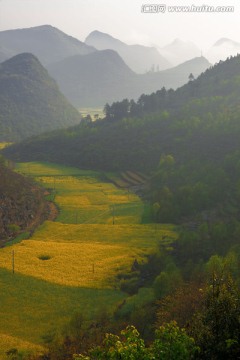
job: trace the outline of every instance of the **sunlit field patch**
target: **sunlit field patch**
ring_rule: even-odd
[[[9,142],[0,142],[0,150],[1,150],[10,145],[12,144]]]
[[[119,268],[126,267],[130,268],[134,258],[142,255],[141,249],[128,249],[127,255],[125,245],[113,245],[89,242],[85,243],[43,242],[30,240],[26,240],[12,247],[5,248],[1,254],[1,266],[9,270],[12,268],[12,251],[14,248],[15,254],[15,271],[25,275],[33,276],[54,283],[69,286],[75,286],[91,288],[105,288],[116,287],[113,283],[114,276],[117,274]]]
[[[73,225],[69,225],[47,222],[36,233],[31,240],[26,240],[12,247],[5,248],[1,252],[1,266],[9,270],[12,268],[12,250],[14,250],[15,258],[15,271],[23,274],[32,276],[55,283],[70,286],[77,286],[91,288],[115,288],[118,286],[115,279],[120,270],[126,272],[130,271],[133,262],[136,258],[140,263],[146,261],[146,256],[155,251],[159,242],[163,236],[173,237],[173,233],[169,230],[155,230],[152,226],[146,225],[99,225],[95,224]]]
[[[16,164],[16,169],[19,171],[32,176],[45,176],[43,175],[51,176],[62,175],[66,176],[68,175],[70,176],[74,174],[75,175],[93,176],[97,174],[95,171],[87,170],[83,170],[76,168],[72,168],[74,167],[60,165],[52,163],[42,162],[29,162],[25,163],[20,163]]]
[[[7,356],[6,352],[12,349],[21,349],[21,351],[25,351],[26,353],[31,352],[31,354],[41,355],[43,353],[44,349],[42,346],[23,340],[20,338],[9,335],[2,333],[0,333],[0,357],[2,360],[9,359],[9,356]]]
[[[34,176],[37,181],[50,190],[59,209],[59,213],[56,222],[45,222],[34,234],[30,240],[22,241],[19,245],[1,250],[1,267],[11,270],[11,251],[15,249],[15,271],[20,273],[64,285],[97,288],[116,287],[115,280],[119,270],[129,271],[134,260],[146,261],[146,256],[155,251],[158,247],[161,240],[167,237],[170,243],[175,236],[172,231],[163,227],[157,228],[151,224],[146,225],[140,224],[143,210],[143,204],[139,197],[125,189],[118,189],[113,183],[102,181],[99,173],[92,171],[85,171],[53,164],[43,163],[24,163],[18,165],[18,170],[26,172],[30,175]]]

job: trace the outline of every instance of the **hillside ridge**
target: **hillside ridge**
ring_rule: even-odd
[[[33,54],[27,53],[22,53],[0,64],[0,141],[18,141],[24,138],[57,128],[61,128],[79,123],[81,118],[78,112],[66,99],[60,92],[56,83],[49,75],[47,71]]]

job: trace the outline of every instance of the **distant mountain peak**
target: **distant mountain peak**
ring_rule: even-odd
[[[76,39],[53,26],[46,24],[38,26],[27,28],[10,30],[4,31],[0,31],[0,41],[1,47],[0,62],[1,58],[4,60],[20,53],[30,52],[36,56],[40,60],[43,65],[47,65],[76,54],[84,55],[97,50]]]
[[[3,141],[8,140],[13,141],[22,139],[45,131],[77,124],[80,120],[80,116],[78,112],[64,97],[60,92],[56,83],[49,75],[47,71],[33,54],[29,53],[21,53],[7,60],[0,64],[0,125],[1,129],[0,140]]]
[[[38,30],[45,29],[56,29],[58,28],[51,26],[53,25],[48,24],[44,24],[42,25],[37,26],[33,27],[23,29],[25,30],[32,29]]]
[[[58,30],[60,32],[57,28],[52,26],[53,25],[45,24],[43,25],[35,26],[27,28],[17,28],[1,31],[0,33],[4,33],[19,32],[26,32],[30,31],[33,32],[46,31]]]
[[[0,70],[4,70],[5,73],[11,73],[16,75],[27,76],[27,77],[37,79],[42,78],[43,74],[47,77],[47,72],[45,68],[43,67],[42,66],[37,57],[30,53],[21,53],[5,61],[1,64],[0,65]]]
[[[94,30],[86,37],[85,42],[88,45],[90,45],[96,41],[103,41],[107,42],[105,43],[106,45],[109,43],[115,44],[119,46],[122,46],[127,45],[120,40],[116,38],[109,34],[96,30]],[[105,49],[101,48],[97,50],[103,50]]]
[[[26,59],[35,61],[39,62],[39,61],[36,56],[31,53],[25,52],[26,53],[22,53],[18,54],[5,62],[5,63],[9,63],[13,62],[17,60],[19,60],[19,62],[21,62]]]
[[[176,45],[184,43],[184,41],[179,38],[175,38],[172,42],[171,44],[174,45]]]
[[[91,32],[88,36],[88,37],[95,36],[106,36],[112,38],[114,37],[106,33],[102,32],[98,30],[95,30]]]
[[[226,44],[234,46],[240,47],[240,43],[234,41],[228,38],[222,38],[218,40],[213,46],[217,47],[218,46],[226,45]]]
[[[237,55],[240,51],[240,43],[239,43],[228,38],[221,38],[216,42],[214,43],[212,47],[208,50],[207,54],[207,58],[213,63],[226,60],[228,57]]]
[[[177,38],[176,38],[169,44],[168,44],[162,48],[159,49],[159,52],[175,66],[200,55],[201,51],[193,42],[189,41],[185,41],[181,39]]]
[[[196,47],[196,45],[192,42],[190,41],[186,41],[179,38],[175,38],[172,42],[164,47],[164,48],[177,47],[191,46]]]
[[[203,64],[203,63],[207,65],[209,68],[211,65],[211,64],[208,60],[208,59],[201,55],[202,56],[195,57],[177,66],[184,66],[182,65],[186,66],[190,64]]]
[[[117,51],[118,53],[123,59],[128,66],[134,71],[138,73],[144,73],[150,70],[152,66],[158,66],[162,70],[171,67],[171,63],[165,59],[165,57],[160,54],[156,48],[152,47],[145,46],[137,44],[133,45],[129,45],[114,37],[108,34],[102,32],[95,30],[86,37],[85,43],[94,47],[99,50],[111,49]]]

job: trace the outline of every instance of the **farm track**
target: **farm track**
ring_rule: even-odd
[[[57,217],[59,213],[57,206],[52,202],[48,201],[48,208],[49,212],[47,220],[49,221],[53,221],[56,220]]]

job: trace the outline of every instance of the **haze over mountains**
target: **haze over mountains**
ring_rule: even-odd
[[[110,49],[115,50],[122,57],[125,62],[131,69],[137,73],[144,73],[151,70],[153,65],[160,70],[164,70],[172,66],[170,62],[159,53],[156,48],[139,45],[128,45],[121,41],[113,37],[108,34],[100,32],[95,30],[88,35],[85,41],[86,44],[94,47],[99,50],[103,50]]]
[[[169,87],[176,88],[182,85],[188,81],[188,77],[191,72],[196,76],[209,67],[210,63],[204,58],[197,58],[171,69],[159,72],[152,72],[141,75],[135,73],[127,66],[119,55],[114,50],[103,50],[87,55],[70,57],[62,61],[48,67],[48,70],[51,75],[58,83],[65,96],[77,107],[103,105],[107,102],[112,102],[127,97],[137,99],[143,93],[150,93],[159,89],[164,86]]]
[[[118,53],[132,70],[138,73],[145,73],[153,68],[160,70],[164,70],[178,65],[194,58],[202,56],[203,53],[210,63],[214,63],[222,60],[226,60],[227,57],[237,55],[240,51],[240,43],[226,38],[222,38],[215,42],[209,50],[202,49],[192,42],[188,41],[184,41],[178,38],[177,38],[171,43],[163,47],[150,47],[138,45],[128,45],[108,34],[95,30],[88,35],[85,41],[86,44],[94,47],[99,50],[110,49],[117,51]]]
[[[65,127],[79,123],[81,118],[78,112],[66,99],[60,92],[54,80],[50,78],[46,70],[34,55],[27,53],[22,53],[0,64],[0,141],[16,141],[37,134],[59,128]]]
[[[17,54],[25,52],[33,53],[47,69],[52,77],[56,80],[62,92],[75,107],[90,107],[103,106],[106,102],[110,103],[126,97],[136,99],[143,93],[151,93],[163,87],[176,89],[187,82],[190,72],[196,77],[204,71],[211,65],[205,57],[200,56],[201,52],[194,44],[177,39],[172,43],[159,50],[165,57],[161,56],[156,48],[137,45],[128,45],[110,35],[97,31],[91,32],[84,43],[49,25],[44,25],[27,29],[19,29],[0,32],[0,61],[7,59]],[[212,59],[237,51],[239,44],[227,39],[222,39],[214,45],[208,54]],[[171,68],[170,63],[178,65]]]
[[[159,52],[175,66],[180,64],[193,58],[198,57],[201,55],[201,51],[196,45],[191,42],[183,41],[180,39],[176,39],[171,43],[162,48],[158,48]]]
[[[221,38],[212,46],[206,54],[207,58],[213,63],[217,62],[221,60],[223,61],[227,59],[226,58],[230,56],[234,56],[240,53],[240,43],[234,41],[226,38]]]
[[[0,32],[0,62],[20,53],[26,52],[34,54],[44,66],[74,55],[84,55],[95,51],[95,49],[70,36],[67,35],[56,28],[49,25],[39,26],[30,28],[9,30]]]
[[[48,70],[52,77],[56,79],[62,91],[69,100],[77,107],[83,106],[90,106],[103,105],[108,101],[112,101],[123,98],[125,96],[133,96],[135,86],[138,76],[127,66],[119,55],[114,50],[104,50],[82,56],[76,55],[48,66]]]
[[[143,93],[155,91],[163,86],[176,88],[187,82],[191,71],[196,77],[210,65],[205,59],[198,60],[181,67],[164,72],[158,71],[171,65],[153,48],[136,45],[130,46],[106,34],[95,32],[88,37],[88,42],[93,43],[100,48],[110,48],[106,50],[97,50],[91,46],[69,36],[49,25],[38,27],[0,32],[0,56],[4,59],[19,53],[26,52],[34,54],[48,70],[50,74],[57,82],[61,90],[71,103],[78,107],[95,106],[103,106],[107,102],[112,102],[127,97],[137,98]],[[141,69],[146,74],[135,74]],[[130,62],[135,71],[129,68]]]

